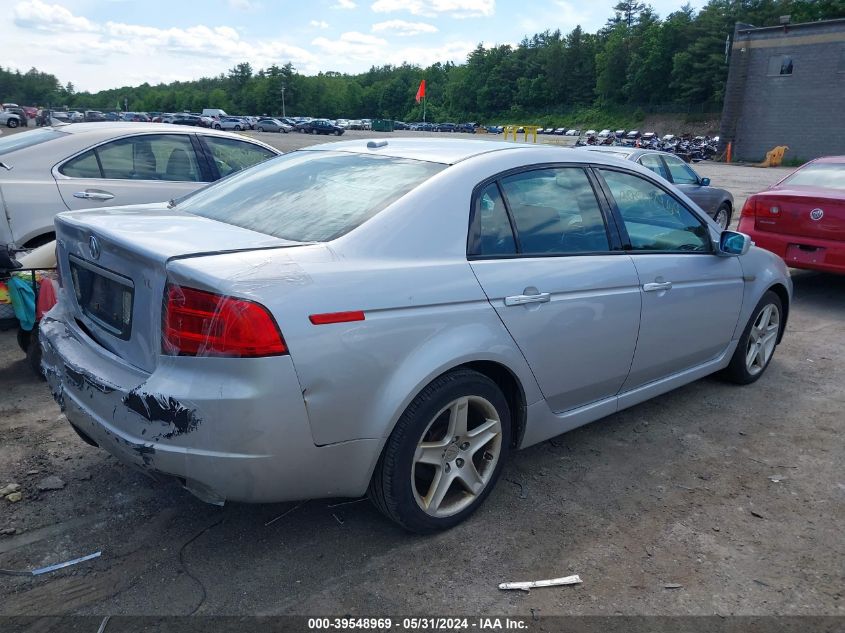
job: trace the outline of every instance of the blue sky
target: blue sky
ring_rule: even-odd
[[[425,66],[436,61],[463,61],[476,44],[517,44],[524,36],[548,29],[567,32],[579,24],[591,32],[602,26],[611,13],[616,0],[298,0],[293,2],[273,0],[5,0],[11,9],[0,23],[1,65],[25,70],[33,66],[74,83],[78,90],[96,90],[146,82],[154,83],[193,79],[224,72],[240,61],[249,61],[256,69],[289,61],[302,73],[313,74],[322,71],[359,72],[372,66],[407,61]],[[677,0],[654,0],[651,4],[662,17],[681,6]],[[705,0],[692,0],[691,4],[698,9]]]

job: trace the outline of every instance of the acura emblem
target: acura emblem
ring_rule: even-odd
[[[97,238],[92,235],[89,239],[89,248],[90,254],[92,259],[97,260],[99,259],[101,252],[100,244]]]
[[[820,208],[816,208],[810,211],[810,218],[815,221],[818,221],[822,219],[824,215],[824,211]]]

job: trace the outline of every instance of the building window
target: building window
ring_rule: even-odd
[[[777,55],[769,58],[768,71],[768,76],[774,76],[791,75],[793,72],[793,60],[791,56],[787,55]]]

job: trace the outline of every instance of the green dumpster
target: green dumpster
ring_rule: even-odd
[[[372,122],[372,130],[382,132],[394,132],[394,124],[393,120],[385,119],[374,119]]]

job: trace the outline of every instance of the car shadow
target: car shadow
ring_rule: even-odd
[[[828,309],[833,308],[841,309],[845,308],[845,275],[837,275],[829,273],[805,270],[792,269],[791,273],[794,289],[794,306],[799,309],[804,307]]]

